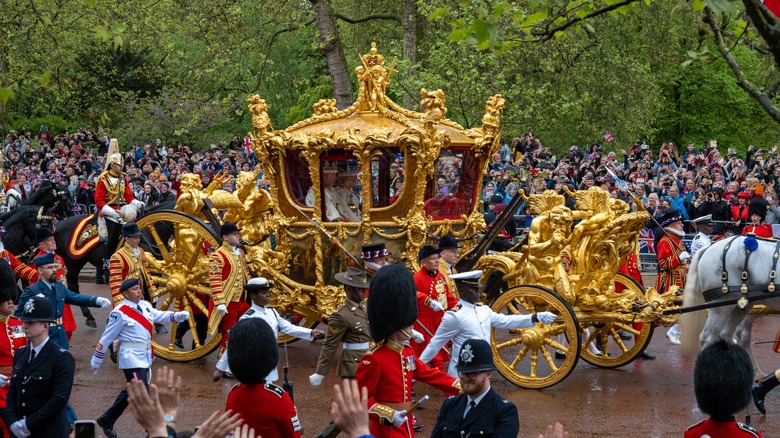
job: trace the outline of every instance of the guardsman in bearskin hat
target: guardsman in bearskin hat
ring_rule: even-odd
[[[752,362],[744,347],[722,339],[704,348],[697,358],[694,373],[694,388],[696,400],[701,411],[707,414],[711,417],[690,427],[684,433],[684,438],[698,438],[704,436],[737,438],[742,437],[758,438],[763,435],[752,427],[734,420],[734,415],[748,406],[751,400],[751,389],[754,375]]]
[[[67,287],[66,275],[67,271],[65,267],[64,259],[60,255],[55,253],[56,249],[56,244],[54,236],[48,228],[41,227],[36,229],[35,234],[35,242],[40,251],[33,258],[50,253],[54,255],[55,262],[58,279],[61,282]],[[70,305],[66,304],[63,308],[63,327],[69,340],[71,339],[72,333],[76,330],[77,326],[75,319],[71,310]],[[37,281],[37,271],[34,280]]]
[[[153,281],[144,250],[140,246],[141,237],[142,233],[135,222],[128,222],[122,226],[122,235],[125,240],[124,245],[111,256],[109,266],[110,278],[109,282],[114,306],[121,304],[124,300],[120,287],[123,281],[130,278],[138,278],[142,290],[147,301],[154,301],[150,298],[155,294],[157,288]],[[167,333],[167,329],[161,324],[155,323],[155,329],[157,333]]]
[[[496,437],[517,437],[519,430],[519,418],[516,406],[496,393],[490,385],[491,373],[495,369],[490,343],[483,339],[469,339],[464,342],[459,352],[457,370],[462,386],[462,394],[456,397],[450,397],[443,402],[431,437],[447,438],[475,436]]]
[[[660,294],[667,292],[672,285],[677,285],[680,289],[684,288],[687,275],[687,268],[686,264],[690,257],[683,244],[682,239],[684,235],[682,219],[682,215],[677,210],[673,209],[668,211],[660,218],[659,223],[665,233],[660,239],[657,245],[658,269],[656,284],[656,288]]]
[[[11,253],[6,249],[4,247],[2,240],[2,235],[8,232],[7,231],[0,220],[0,258],[5,259],[10,265],[12,269],[13,275],[17,278],[33,283],[36,273],[35,269],[21,262]]]
[[[361,254],[361,258],[364,262],[365,267],[371,275],[374,275],[380,268],[389,264],[386,258],[391,255],[383,242],[372,244],[362,246]]]
[[[210,269],[209,280],[214,309],[223,315],[220,325],[222,336],[220,347],[223,351],[227,344],[228,333],[230,329],[249,308],[244,292],[244,287],[249,277],[249,273],[243,249],[240,245],[241,240],[240,229],[232,222],[225,222],[221,228],[222,245],[210,256],[209,261]]]
[[[750,221],[742,230],[742,235],[753,234],[757,237],[772,238],[773,234],[771,225],[764,222],[765,220],[768,208],[768,202],[763,198],[753,198],[748,205],[748,217]]]
[[[274,286],[266,278],[258,277],[249,280],[244,287],[248,299],[252,305],[238,320],[255,318],[262,319],[270,326],[276,337],[280,333],[311,341],[324,338],[324,333],[320,330],[314,330],[294,325],[280,315],[274,308],[268,307],[270,300],[270,293]],[[226,376],[230,377],[229,358],[225,350],[219,359],[216,365],[217,370],[212,374],[215,381]],[[279,377],[275,366],[263,379],[268,383],[274,383]]]
[[[226,409],[238,413],[247,425],[254,430],[257,436],[276,438],[300,437],[301,428],[296,409],[290,396],[281,387],[263,379],[276,369],[279,359],[276,334],[266,322],[259,318],[243,318],[233,326],[225,355],[229,366],[240,383],[232,388],[227,396]]]
[[[151,367],[153,356],[151,344],[154,323],[171,323],[175,321],[181,323],[189,318],[189,313],[185,311],[176,312],[156,310],[152,304],[143,299],[143,292],[138,278],[128,278],[121,283],[120,288],[124,300],[110,312],[108,322],[91,360],[92,373],[97,373],[102,363],[106,350],[118,338],[121,342],[118,364],[128,382],[135,378],[148,385],[147,376]],[[114,424],[128,406],[127,393],[123,384],[122,389],[112,406],[96,420],[107,438],[116,438],[117,434],[113,429]]]
[[[426,245],[419,250],[418,258],[421,268],[414,276],[414,280],[417,292],[418,313],[417,328],[424,335],[424,341],[420,343],[415,343],[413,347],[417,356],[421,355],[430,340],[440,325],[444,312],[457,304],[457,299],[449,289],[446,278],[439,270],[439,255],[441,251],[435,247]],[[444,370],[444,361],[450,359],[442,352],[429,362],[431,367]]]
[[[4,415],[6,407],[6,394],[9,377],[12,373],[12,367],[13,357],[16,351],[27,344],[27,341],[21,321],[12,314],[15,308],[14,302],[18,297],[18,289],[10,265],[4,260],[0,260],[0,332],[6,336],[0,335],[0,415]],[[4,421],[0,421],[0,429],[4,436],[10,436]]]
[[[43,295],[36,294],[31,296],[21,296],[17,310],[21,313],[20,319],[23,323],[28,345],[20,348],[14,356],[13,370],[7,395],[7,405],[4,419],[10,431],[16,437],[59,438],[68,436],[70,431],[69,419],[67,413],[69,397],[72,389],[75,370],[75,361],[70,353],[49,338],[49,329],[56,324],[57,317],[51,300]],[[52,261],[45,271],[54,275]]]
[[[81,306],[107,308],[111,308],[111,301],[106,298],[75,293],[66,288],[62,283],[57,280],[56,266],[53,254],[45,254],[34,259],[33,263],[36,267],[39,280],[25,289],[20,298],[19,303],[25,303],[32,297],[40,295],[48,298],[54,310],[54,316],[48,330],[48,338],[63,349],[69,349],[69,343],[62,325],[62,317],[64,304],[72,304]],[[20,304],[14,314],[21,319],[23,308]]]
[[[403,264],[393,264],[379,270],[371,283],[368,299],[368,318],[371,335],[377,346],[364,355],[357,369],[356,378],[360,387],[367,387],[370,425],[371,432],[376,438],[395,437],[414,437],[414,431],[409,413],[413,403],[412,388],[415,380],[438,388],[448,395],[456,395],[460,390],[460,382],[442,371],[430,368],[421,361],[408,344],[411,335],[412,325],[417,318],[417,307],[414,281],[410,271]]]
[[[452,341],[452,357],[450,361],[448,371],[451,376],[458,377],[457,369],[459,354],[462,345],[469,339],[480,339],[490,342],[491,338],[491,331],[493,327],[508,329],[527,328],[534,327],[537,323],[550,324],[557,318],[553,312],[540,312],[532,314],[514,315],[506,315],[493,312],[491,308],[479,303],[481,286],[479,282],[484,271],[476,270],[451,275],[460,292],[460,302],[451,310],[446,312],[438,329],[433,338],[420,356],[420,360],[426,363],[435,357],[438,353],[448,342]]]

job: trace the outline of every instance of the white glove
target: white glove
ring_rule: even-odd
[[[683,251],[679,256],[679,260],[682,262],[684,262],[689,259],[691,258],[691,256],[687,251]]]
[[[97,297],[96,301],[99,306],[104,309],[110,308],[111,306],[111,302],[109,299],[102,297]]]
[[[417,343],[423,343],[425,339],[422,333],[413,329],[412,330],[412,340]]]
[[[188,320],[190,315],[189,316],[189,312],[185,311],[181,311],[179,312],[175,312],[173,316],[174,321],[178,322],[176,323],[181,323]]]
[[[0,374],[0,388],[3,387],[7,386],[10,382],[10,378],[2,374]]]
[[[545,312],[539,312],[535,315],[537,315],[537,320],[542,323],[548,325],[552,323],[557,317],[557,315],[551,312]]]
[[[100,361],[95,357],[93,356],[90,363],[93,374],[97,374],[101,365],[101,361]]]
[[[117,222],[121,222],[122,220],[121,216],[118,211],[114,210],[113,208],[108,205],[104,205],[100,210],[100,214],[110,220]]]
[[[407,421],[406,410],[402,410],[400,411],[396,411],[394,412],[393,421],[392,420],[394,427],[398,427],[406,423]]]
[[[217,306],[216,311],[222,313],[220,314],[224,315],[228,314],[228,311],[225,305],[223,304],[221,304]]]
[[[18,420],[11,425],[10,430],[15,436],[21,438],[25,438],[31,435],[31,433],[26,426],[26,422],[23,418],[22,420]]]
[[[145,208],[145,203],[142,202],[142,201],[135,199],[130,203],[130,204],[139,210],[143,209],[144,206]]]
[[[313,387],[317,387],[321,384],[324,379],[325,375],[315,374],[317,373],[310,375],[309,378],[310,383]]]
[[[428,305],[433,311],[438,312],[444,311],[443,307],[439,302],[435,300],[429,299],[429,301]]]

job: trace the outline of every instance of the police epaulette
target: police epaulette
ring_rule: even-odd
[[[256,312],[254,309],[250,309],[246,312],[244,313],[248,316],[250,316]]]
[[[283,388],[271,383],[267,383],[263,386],[266,390],[275,394],[281,398],[284,394],[284,392]]]
[[[740,429],[752,434],[756,437],[760,436],[759,435],[757,429],[756,429],[751,426],[750,425],[739,422],[737,422],[737,424]]]
[[[459,303],[451,309],[452,312],[456,312],[462,308],[463,307],[461,303]]]

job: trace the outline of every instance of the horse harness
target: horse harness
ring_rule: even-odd
[[[722,283],[720,287],[707,290],[703,292],[703,297],[705,302],[709,302],[729,293],[735,292],[739,292],[743,295],[737,302],[739,309],[745,309],[750,301],[746,296],[748,292],[755,291],[766,291],[770,294],[774,293],[776,289],[775,280],[778,268],[778,261],[780,258],[780,240],[757,238],[754,236],[747,236],[756,240],[760,239],[769,242],[775,241],[772,269],[769,274],[769,281],[765,283],[753,284],[748,284],[750,277],[748,270],[748,263],[753,251],[745,247],[746,255],[740,278],[742,283],[738,286],[728,286],[729,275],[726,266],[726,256],[734,241],[741,236],[734,236],[728,241],[723,250],[722,257],[722,268],[721,277]]]

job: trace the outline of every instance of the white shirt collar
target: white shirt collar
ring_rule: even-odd
[[[39,355],[44,345],[48,342],[49,338],[48,335],[45,340],[40,344],[36,347],[31,350],[34,350],[35,352],[36,357]]]
[[[482,393],[478,396],[474,398],[470,397],[472,396],[467,396],[469,402],[474,401],[477,406],[486,395],[489,391],[491,387],[489,384],[483,393]]]

